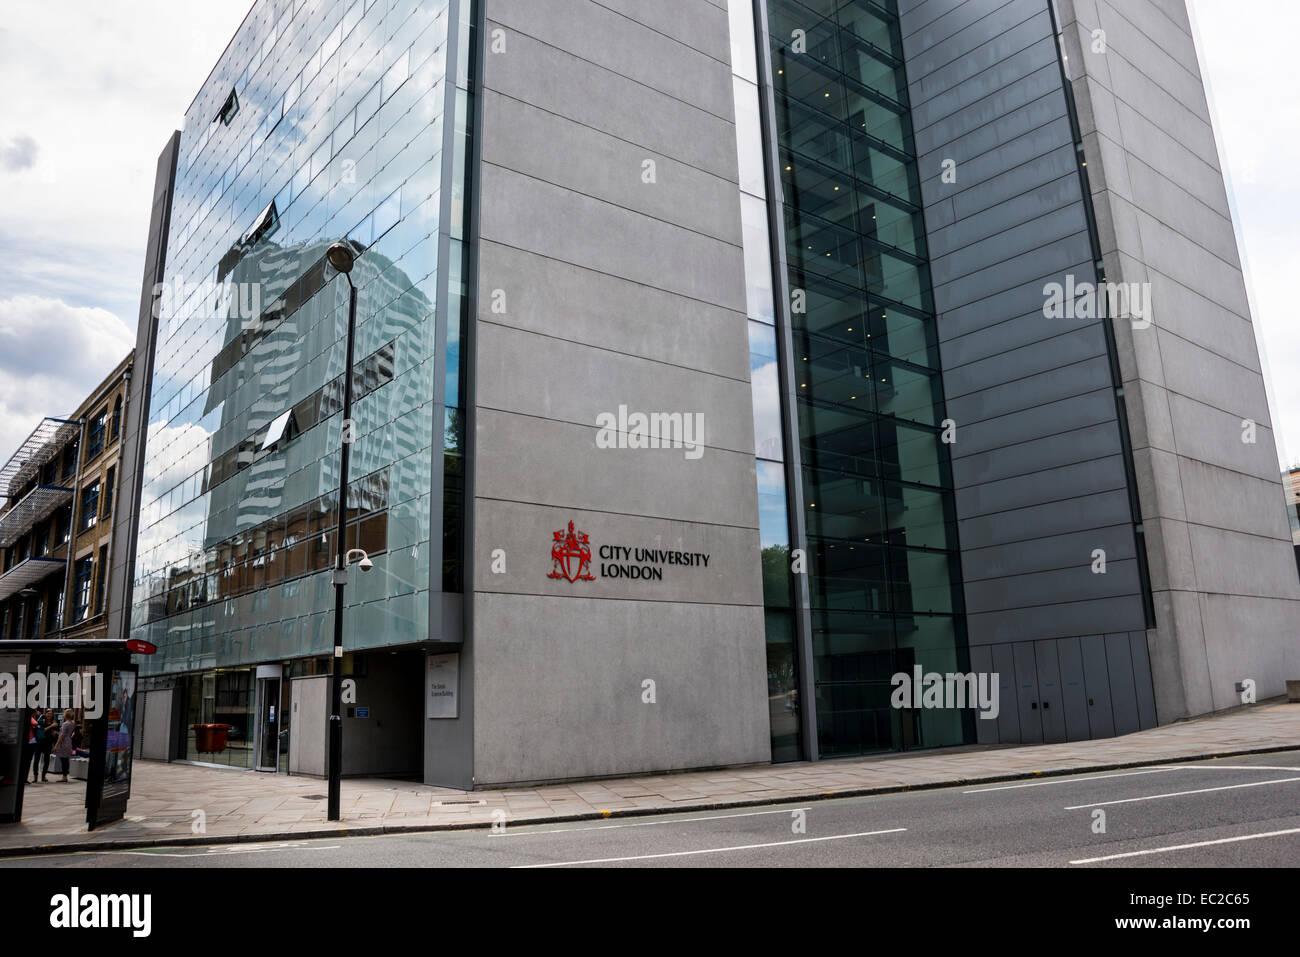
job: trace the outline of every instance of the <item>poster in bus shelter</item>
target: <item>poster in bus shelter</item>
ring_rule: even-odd
[[[111,669],[109,673],[111,680],[107,705],[107,733],[103,781],[102,799],[129,796],[132,764],[132,741],[136,676],[136,672]]]
[[[0,821],[16,821],[19,810],[20,785],[26,771],[24,759],[27,736],[23,734],[22,719],[24,714],[21,702],[15,693],[0,706]],[[24,656],[0,656],[0,675],[8,676],[10,680],[28,665],[28,657]]]

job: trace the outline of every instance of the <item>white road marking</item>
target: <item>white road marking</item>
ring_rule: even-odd
[[[663,820],[634,822],[578,827],[546,829],[542,825],[530,826],[528,820],[521,820],[514,827],[498,832],[498,836],[531,836],[584,831],[665,825],[720,820],[777,814],[787,815],[797,811],[809,811],[809,807],[791,807],[785,809]]]
[[[1071,783],[1124,777],[1177,770],[1173,767],[1161,767],[1152,769],[1079,778],[1064,775],[1050,779],[1018,784],[981,788],[963,791],[962,794],[974,794],[1022,788],[1043,786],[1052,784]]]
[[[1258,770],[1279,771],[1300,772],[1300,767],[1265,766],[1261,765],[1241,766],[1212,764],[1198,765],[1188,764],[1176,766],[1181,769],[1197,770],[1202,769],[1241,770],[1239,771]]]
[[[1083,864],[1169,852],[1203,847],[1300,833],[1300,827],[1282,830],[1171,846],[1116,854],[1092,858],[1069,861],[1070,864]]]
[[[180,853],[144,850],[99,851],[89,853],[160,857],[192,858],[263,852],[282,849],[315,850],[339,849],[340,845],[318,845],[292,842],[270,845],[252,845],[248,847],[230,846],[213,847],[202,853]]]
[[[597,859],[522,865],[514,865],[514,869],[530,869],[645,860],[678,857],[787,846],[904,832],[906,828],[889,829],[841,835],[737,846],[643,855]]]
[[[1130,798],[1084,804],[1066,807],[1065,810],[1088,809],[1118,804],[1129,803],[1220,791],[1285,783],[1300,781],[1300,777],[1293,777],[1266,781],[1207,788]]]

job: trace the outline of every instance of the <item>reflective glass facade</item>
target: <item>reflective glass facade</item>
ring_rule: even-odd
[[[729,7],[743,249],[745,264],[751,388],[753,406],[768,683],[768,704],[773,761],[799,760],[804,756],[801,743],[796,642],[790,562],[790,543],[779,365],[763,142],[758,81],[757,44],[752,0],[729,0]]]
[[[948,449],[941,439],[945,417],[919,186],[895,4],[866,0],[766,0],[775,120],[774,141],[781,182],[795,400],[808,554],[810,625],[819,753],[825,757],[894,748],[953,745],[970,739],[969,719],[953,711],[893,709],[890,676],[919,666],[937,672],[968,671]]]
[[[132,633],[160,646],[141,670],[185,671],[319,654],[329,647],[333,600],[330,572],[335,552],[348,284],[323,264],[326,247],[345,238],[361,253],[351,275],[358,289],[350,482],[346,503],[350,545],[370,552],[374,571],[353,576],[347,591],[349,645],[362,648],[428,640],[431,603],[440,591],[458,592],[461,580],[460,342],[466,317],[464,234],[472,93],[469,85],[472,12],[469,0],[261,0],[252,10],[187,114],[176,177],[166,276],[160,295],[135,575]]]

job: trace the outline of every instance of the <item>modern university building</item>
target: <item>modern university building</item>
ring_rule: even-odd
[[[323,772],[341,445],[350,438],[349,540],[374,566],[351,569],[346,592],[344,770],[467,787],[818,758],[976,742],[1060,741],[1121,734],[1283,693],[1283,679],[1300,677],[1300,594],[1260,359],[1191,27],[1179,0],[257,0],[160,158],[122,471],[136,508],[119,510],[118,573],[132,591],[117,629],[159,646],[142,664],[143,755],[315,774]],[[892,676],[996,672],[998,717],[956,707],[894,707]],[[342,422],[349,286],[324,260],[337,240],[356,249],[355,413]]]

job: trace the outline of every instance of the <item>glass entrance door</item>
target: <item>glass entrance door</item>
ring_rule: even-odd
[[[274,772],[278,771],[279,761],[281,706],[280,695],[281,678],[277,677],[258,678],[257,697],[257,707],[256,770]]]

